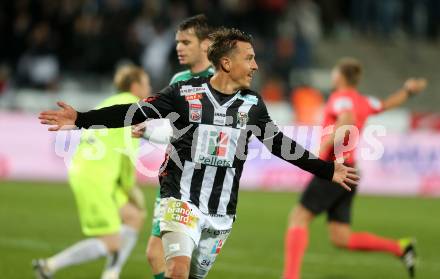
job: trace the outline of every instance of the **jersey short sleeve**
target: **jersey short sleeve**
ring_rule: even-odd
[[[331,114],[339,114],[344,112],[351,111],[354,109],[354,104],[353,99],[348,96],[334,96],[329,102],[329,106]]]
[[[366,99],[367,99],[367,103],[369,107],[370,112],[371,114],[375,114],[379,113],[383,111],[383,105],[381,100],[373,96],[367,96]]]

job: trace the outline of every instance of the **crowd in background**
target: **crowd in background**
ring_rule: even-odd
[[[129,61],[143,66],[151,76],[155,89],[165,86],[172,72],[180,68],[175,59],[174,44],[175,26],[185,17],[204,12],[213,25],[235,26],[251,33],[254,37],[259,66],[269,81],[284,84],[291,70],[309,68],[312,64],[314,45],[324,36],[337,36],[361,34],[387,40],[399,34],[408,34],[422,40],[436,40],[439,36],[440,12],[440,1],[434,0],[278,0],[190,0],[186,1],[170,0],[17,0],[0,2],[0,93],[8,76],[13,78],[14,86],[55,90],[61,77],[68,75],[97,76],[110,76],[118,64]]]

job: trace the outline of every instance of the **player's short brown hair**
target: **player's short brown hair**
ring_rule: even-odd
[[[362,65],[357,59],[348,57],[347,58],[343,58],[337,63],[336,67],[339,71],[345,78],[348,84],[352,86],[357,86],[359,83],[361,78],[362,72]]]
[[[200,41],[207,39],[212,31],[212,29],[208,23],[206,16],[203,14],[199,14],[192,17],[190,17],[181,22],[178,26],[178,31],[183,31],[188,30],[192,28],[193,29],[196,36]]]
[[[125,92],[130,91],[130,88],[133,83],[141,83],[141,81],[142,77],[146,76],[146,72],[140,67],[133,65],[124,65],[126,66],[119,67],[116,72],[114,78],[113,82],[115,87],[116,87],[119,92]]]
[[[209,46],[207,55],[209,60],[217,70],[220,66],[220,62],[221,58],[227,55],[236,48],[237,41],[243,42],[252,43],[252,37],[248,34],[244,32],[234,28],[226,28],[222,27],[224,28],[220,28],[211,34],[210,37],[212,44]]]

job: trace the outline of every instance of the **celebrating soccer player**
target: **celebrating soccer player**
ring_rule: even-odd
[[[315,177],[310,183],[301,198],[300,204],[295,207],[291,214],[285,241],[285,260],[284,279],[299,279],[302,259],[308,244],[308,226],[315,217],[321,213],[326,212],[328,217],[329,238],[335,246],[351,250],[378,251],[391,254],[402,259],[411,276],[414,276],[415,253],[413,240],[409,239],[394,240],[385,238],[366,232],[352,232],[350,227],[352,202],[356,192],[356,188],[349,192],[343,190],[330,181]],[[405,82],[402,88],[382,101],[375,98],[362,95],[357,89],[361,76],[361,64],[353,58],[347,58],[342,60],[337,64],[332,73],[332,79],[335,90],[331,96],[325,108],[323,127],[334,126],[333,132],[323,138],[320,148],[320,157],[324,160],[331,160],[336,157],[346,158],[346,166],[355,166],[354,149],[348,152],[338,152],[337,148],[350,140],[345,130],[339,131],[347,127],[355,127],[360,132],[369,116],[400,106],[413,96],[417,95],[425,89],[427,81],[423,79],[410,79]]]
[[[170,81],[170,85],[180,81],[185,81],[195,77],[207,77],[213,74],[214,70],[207,57],[207,51],[210,41],[208,37],[212,29],[208,24],[205,15],[196,15],[185,20],[179,25],[176,34],[176,49],[180,65],[188,66],[188,70],[182,71],[175,74]],[[146,252],[147,258],[153,272],[154,279],[160,279],[164,278],[165,268],[165,260],[162,242],[160,238],[159,213],[160,211],[160,189],[158,189],[156,199],[153,218],[151,235],[148,241]],[[150,131],[144,131],[135,127],[134,136],[144,136],[145,138],[155,142],[161,142],[160,139],[154,138],[155,134],[150,134]],[[170,125],[166,121],[163,125]],[[166,138],[163,142],[168,143]]]
[[[89,128],[94,125],[103,125],[110,128],[116,128],[140,123],[148,119],[167,117],[172,119],[175,138],[171,141],[164,167],[159,175],[161,197],[159,214],[161,237],[165,253],[166,265],[165,278],[205,278],[229,236],[235,217],[238,198],[239,181],[246,158],[248,142],[253,133],[272,153],[288,162],[327,180],[335,182],[349,190],[348,184],[356,185],[358,178],[355,169],[336,162],[329,162],[321,160],[289,138],[283,135],[272,121],[260,95],[249,89],[254,74],[258,69],[250,36],[236,29],[224,29],[216,30],[211,36],[212,43],[208,49],[208,58],[216,70],[212,77],[204,78],[194,78],[187,81],[178,82],[162,90],[158,95],[132,105],[118,105],[82,113],[76,111],[69,105],[59,102],[61,109],[42,112],[39,117],[42,124],[53,125],[48,130],[72,129],[73,125],[79,128]]]
[[[80,143],[76,151],[69,169],[69,181],[77,203],[82,231],[89,238],[81,241],[49,258],[34,261],[35,276],[40,279],[51,278],[56,271],[66,267],[90,261],[100,257],[107,256],[107,263],[101,279],[117,279],[126,260],[137,242],[138,232],[142,226],[145,213],[144,206],[143,194],[135,184],[135,169],[133,157],[139,143],[139,139],[131,139],[131,128],[122,128],[118,129],[109,129],[106,134],[96,130],[86,130],[82,133]],[[117,71],[114,80],[115,85],[120,92],[102,102],[97,108],[106,107],[117,104],[129,104],[149,96],[151,91],[148,76],[141,68],[133,66],[124,66]]]

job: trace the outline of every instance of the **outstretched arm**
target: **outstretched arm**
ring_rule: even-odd
[[[354,125],[355,123],[355,117],[352,111],[345,111],[338,115],[337,118],[333,132],[332,132],[326,140],[321,143],[319,153],[321,155],[332,146],[335,146],[343,141],[345,136],[345,133],[336,133],[336,130],[337,132],[339,128],[346,126]]]
[[[77,111],[70,106],[62,102],[57,102],[57,105],[61,108],[58,110],[51,110],[40,113],[39,117],[41,124],[52,125],[48,130],[50,131],[69,130],[79,128],[88,128],[92,126],[102,126],[102,128],[117,128],[136,124],[146,120],[147,118],[137,104],[130,104],[116,105],[103,108],[82,113]]]
[[[338,183],[347,190],[352,191],[350,186],[354,186],[358,184],[359,177],[356,169],[344,165],[340,163],[324,161],[320,159],[295,141],[286,136],[276,128],[277,127],[270,121],[263,130],[262,136],[256,136],[274,155],[319,177]],[[269,135],[274,133],[273,137],[264,138],[264,135]],[[274,130],[272,132],[268,130]]]
[[[261,99],[257,108],[259,117],[259,121],[257,125],[260,131],[260,135],[256,135],[259,140],[270,150],[272,154],[317,176],[337,183],[349,191],[352,189],[350,187],[358,184],[359,177],[356,173],[356,169],[344,165],[340,163],[323,161],[295,141],[284,135],[272,121],[268,115],[266,107]]]
[[[427,85],[427,80],[423,78],[409,78],[404,84],[401,89],[400,89],[382,101],[382,107],[383,111],[389,110],[400,106],[406,102],[410,97],[417,95],[424,91]]]
[[[50,110],[41,112],[39,116],[40,122],[42,124],[49,125],[53,125],[47,130],[51,131],[66,130],[76,129],[75,122],[78,116],[78,112],[69,105],[63,102],[57,102],[57,105],[61,108],[58,110]]]
[[[107,128],[116,128],[138,124],[150,118],[161,118],[165,117],[174,110],[174,87],[172,86],[166,88],[155,97],[150,97],[137,103],[131,104],[116,105],[103,108],[82,113],[77,111],[70,106],[62,102],[56,102],[60,109],[58,110],[50,110],[40,113],[39,117],[41,124],[50,125],[49,131],[67,130],[78,128],[88,128],[92,126],[101,126]]]

